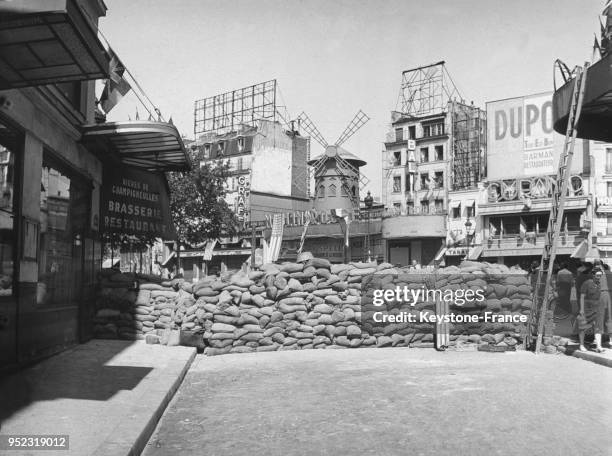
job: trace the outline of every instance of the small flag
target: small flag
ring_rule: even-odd
[[[596,36],[594,36],[593,52],[592,57],[592,61],[595,61],[596,58],[600,58],[604,55],[602,49],[599,44]]]
[[[489,228],[491,236],[492,235],[496,235],[497,233],[497,228],[491,223],[489,223]]]
[[[105,113],[109,113],[113,108],[131,89],[130,84],[125,80],[123,76],[126,70],[124,66],[112,49],[109,48],[109,53],[111,57],[110,66],[110,76],[105,85],[100,100],[100,104]]]

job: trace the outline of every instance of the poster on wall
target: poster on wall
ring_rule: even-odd
[[[124,166],[120,168],[107,169],[104,173],[101,196],[100,223],[103,233],[114,233],[130,235],[159,237],[166,240],[174,239],[176,234],[171,220],[168,189],[165,177],[162,173],[156,173],[139,170],[131,167]]]
[[[563,149],[564,137],[553,131],[552,100],[552,92],[539,94],[507,99],[487,103],[487,126],[488,132],[487,149],[488,179],[496,179],[514,177],[555,175],[559,157]],[[576,141],[572,171],[580,174],[584,167],[581,141]]]

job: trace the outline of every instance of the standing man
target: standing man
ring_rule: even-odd
[[[580,351],[587,351],[585,344],[585,335],[587,330],[593,330],[594,338],[596,346],[596,351],[599,353],[604,352],[601,343],[601,338],[603,330],[603,322],[601,282],[603,277],[603,271],[599,267],[591,269],[591,276],[581,285],[580,292],[580,311],[577,319],[579,327],[579,331]]]

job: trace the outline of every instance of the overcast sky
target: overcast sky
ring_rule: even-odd
[[[370,188],[375,196],[381,196],[381,151],[390,120],[390,111],[396,108],[402,71],[443,60],[464,99],[484,107],[484,102],[553,90],[552,70],[554,60],[559,57],[571,67],[591,58],[594,32],[599,35],[598,19],[604,0],[389,0],[252,0],[104,0],[108,7],[107,16],[100,21],[100,28],[124,63],[167,118],[171,117],[183,135],[193,139],[193,113],[195,100],[271,79],[277,79],[282,100],[292,117],[306,111],[327,140],[333,143],[359,108],[363,109],[372,119],[343,146],[369,163],[363,170],[371,181]],[[110,120],[127,120],[128,116],[134,117],[136,106],[133,96],[122,101],[109,116]],[[321,153],[321,148],[313,142],[312,156]]]

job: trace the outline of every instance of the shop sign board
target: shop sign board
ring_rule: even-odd
[[[169,194],[166,180],[164,174],[145,171],[125,166],[105,170],[101,194],[100,218],[102,231],[106,233],[115,233],[140,236],[152,236],[164,239],[174,239],[176,236],[170,213]]]

